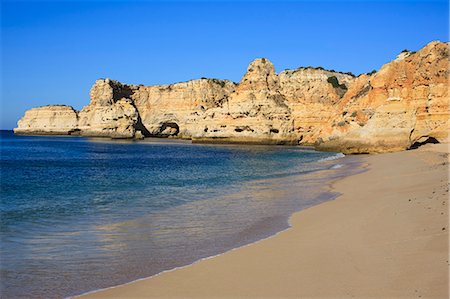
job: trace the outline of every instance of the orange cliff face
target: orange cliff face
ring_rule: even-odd
[[[14,132],[24,134],[79,134],[85,136],[101,136],[115,138],[130,138],[144,136],[186,138],[201,142],[233,142],[289,144],[315,144],[320,149],[351,153],[396,151],[407,149],[417,142],[431,141],[448,141],[449,124],[448,67],[449,48],[447,43],[433,42],[416,53],[404,52],[395,60],[385,65],[376,74],[356,76],[317,68],[301,68],[276,74],[273,64],[265,58],[257,59],[251,63],[239,84],[227,80],[209,79],[204,78],[175,84],[155,86],[130,85],[107,79],[97,80],[90,92],[91,103],[78,112],[69,107],[47,106],[29,110],[19,122]]]
[[[337,111],[328,125],[324,127],[325,132],[318,143],[319,149],[338,150],[349,153],[367,153],[406,150],[415,144],[430,141],[448,142],[450,127],[449,93],[449,43],[432,42],[416,53],[408,52],[403,52],[393,61],[385,65],[377,72],[371,76],[361,75],[350,85],[349,89],[337,106]]]

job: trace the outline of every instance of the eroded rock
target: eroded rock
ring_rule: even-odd
[[[230,142],[292,144],[316,144],[319,149],[341,151],[348,153],[379,152],[403,150],[430,138],[439,142],[448,142],[449,122],[448,67],[449,43],[433,42],[416,52],[403,52],[393,61],[385,65],[378,71],[356,77],[351,74],[310,67],[284,71],[278,74],[270,61],[263,58],[256,59],[249,65],[239,84],[230,81],[206,78],[168,85],[150,86],[124,84],[110,79],[101,79],[96,81],[90,92],[90,103],[78,113],[68,106],[52,106],[30,109],[19,122],[14,132],[28,134],[65,134],[76,133],[86,136],[100,136],[118,138],[164,137],[185,138],[203,142]]]
[[[18,121],[18,127],[14,129],[14,133],[19,134],[32,134],[55,135],[68,135],[77,130],[78,126],[77,112],[72,107],[64,105],[49,105],[30,109],[26,111],[24,117]]]
[[[331,127],[325,129],[330,132],[321,136],[324,141],[318,147],[322,149],[342,151],[349,153],[398,151],[410,148],[415,143],[421,139],[431,137],[440,142],[448,142],[450,127],[450,117],[448,87],[449,73],[449,43],[432,42],[416,53],[404,52],[395,60],[385,65],[376,73],[370,76],[364,75],[359,76],[350,86],[348,92],[338,104],[337,114],[332,117]],[[338,114],[342,111],[349,112],[345,114]]]

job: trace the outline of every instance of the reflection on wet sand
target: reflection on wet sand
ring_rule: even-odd
[[[303,209],[337,196],[325,188],[330,180],[348,173],[349,169],[339,173],[332,169],[300,176],[252,181],[230,194],[187,203],[129,221],[97,226],[93,228],[105,254],[116,257],[111,260],[111,264],[116,263],[120,275],[113,278],[115,284],[125,282],[122,271],[129,271],[126,276],[129,280],[150,276],[164,270],[185,265],[204,257],[215,255],[269,236],[288,227],[287,218],[293,211]]]

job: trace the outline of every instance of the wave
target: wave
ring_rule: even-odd
[[[330,168],[333,169],[337,169],[342,167],[344,165],[342,164],[338,164],[334,165]]]
[[[329,161],[339,159],[344,157],[346,156],[342,153],[338,153],[334,155],[329,157],[323,158],[317,161],[320,162]]]

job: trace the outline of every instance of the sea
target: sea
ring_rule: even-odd
[[[293,213],[337,197],[330,186],[334,180],[361,171],[360,163],[356,157],[345,157],[341,153],[320,152],[297,146],[228,145],[202,145],[180,140],[150,139],[139,141],[60,136],[19,136],[10,131],[0,131],[0,186],[0,298],[64,298],[118,285],[187,265],[266,238],[289,228],[289,218]]]

